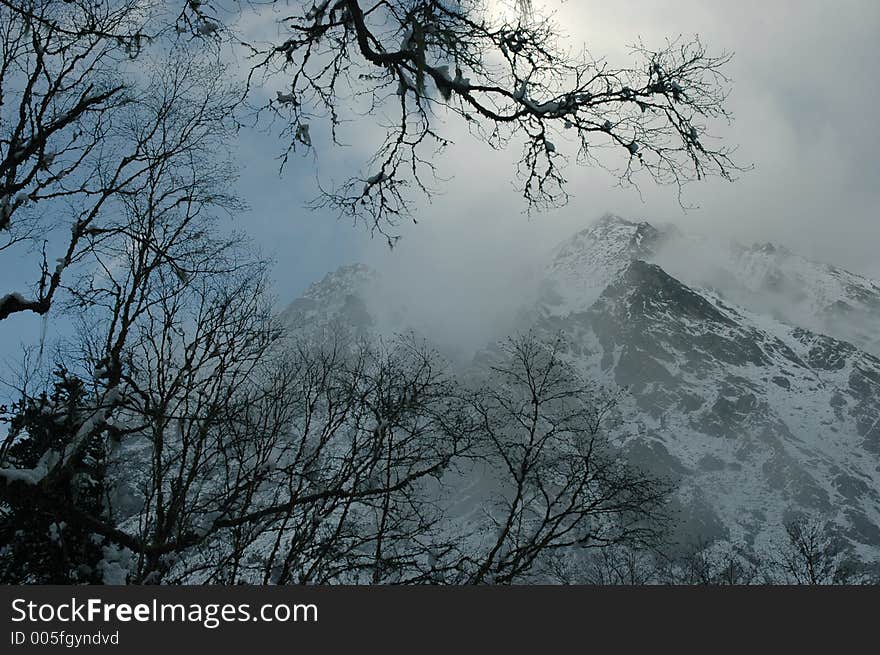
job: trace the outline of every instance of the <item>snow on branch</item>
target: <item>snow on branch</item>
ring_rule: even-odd
[[[110,414],[116,407],[118,402],[122,395],[122,390],[120,386],[115,386],[106,393],[101,404],[78,429],[70,443],[63,452],[48,450],[40,458],[34,468],[26,469],[0,467],[0,478],[5,479],[7,483],[18,482],[33,486],[39,485],[55,471],[64,469],[79,456],[90,438],[105,427]]]

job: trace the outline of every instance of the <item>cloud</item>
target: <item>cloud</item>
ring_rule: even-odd
[[[811,258],[831,262],[864,274],[880,276],[876,247],[880,240],[877,149],[880,132],[871,124],[880,99],[874,66],[880,58],[875,36],[880,26],[880,4],[853,1],[839,5],[815,0],[793,4],[739,3],[672,0],[612,3],[593,1],[552,3],[573,47],[587,43],[593,55],[606,55],[612,64],[631,64],[628,46],[638,40],[661,47],[665,39],[698,34],[712,49],[734,51],[730,105],[737,120],[720,135],[739,147],[739,162],[756,166],[733,184],[714,179],[686,187],[684,201],[699,208],[683,211],[675,188],[643,184],[640,191],[618,188],[616,179],[602,169],[570,167],[567,172],[573,197],[568,207],[536,215],[524,215],[525,206],[512,183],[520,145],[514,141],[507,151],[493,152],[454,123],[447,126],[456,143],[437,161],[441,175],[453,177],[440,193],[416,212],[417,225],[400,225],[403,238],[393,253],[380,241],[358,240],[354,254],[393,279],[395,292],[440,335],[471,348],[490,335],[498,321],[508,320],[523,295],[530,294],[537,267],[551,247],[608,210],[636,220],[675,224],[687,230],[748,242],[773,241]],[[345,160],[355,161],[358,147]],[[370,131],[359,125],[363,140]]]
[[[438,195],[415,211],[419,225],[400,225],[403,238],[392,253],[381,239],[370,240],[368,232],[327,212],[310,212],[304,205],[317,194],[316,167],[325,181],[369,172],[361,169],[381,129],[375,116],[364,116],[344,126],[347,148],[329,147],[319,120],[312,125],[316,152],[294,157],[280,177],[277,158],[287,144],[276,136],[243,132],[238,154],[242,165],[241,192],[253,209],[234,220],[275,260],[278,299],[285,304],[330,269],[358,260],[388,270],[398,281],[399,293],[418,299],[437,320],[437,328],[468,342],[480,340],[493,316],[503,316],[528,287],[530,268],[555,244],[607,211],[638,220],[675,223],[683,228],[750,242],[774,241],[810,257],[880,277],[876,245],[880,240],[879,131],[874,123],[880,96],[875,67],[879,58],[880,4],[869,0],[836,2],[806,0],[797,3],[731,2],[720,0],[629,0],[625,2],[536,0],[535,5],[554,11],[574,49],[585,43],[594,56],[606,55],[612,63],[630,64],[628,46],[640,38],[647,45],[662,45],[667,37],[699,35],[712,49],[736,52],[729,71],[734,81],[730,104],[737,121],[721,133],[728,142],[740,145],[739,161],[757,166],[732,185],[715,179],[687,187],[683,200],[700,208],[685,212],[679,205],[676,189],[643,184],[641,192],[617,187],[616,179],[601,169],[570,166],[567,171],[573,198],[566,208],[529,216],[512,183],[520,145],[514,141],[506,152],[493,152],[454,122],[447,124],[455,143],[438,162],[440,175],[452,178]],[[279,39],[278,13],[246,14],[239,30],[253,38]],[[282,83],[283,74],[267,87],[269,97]],[[12,269],[0,268],[0,276],[12,275]]]
[[[880,206],[878,151],[880,132],[873,123],[880,96],[875,67],[880,51],[875,38],[880,26],[880,5],[872,2],[827,3],[820,0],[770,4],[754,1],[739,3],[671,0],[611,3],[594,0],[560,3],[547,0],[544,7],[555,8],[573,47],[584,42],[594,55],[606,55],[612,63],[629,64],[628,45],[640,38],[648,45],[662,45],[665,38],[698,33],[711,48],[737,53],[729,71],[734,81],[730,104],[737,120],[720,134],[729,142],[740,146],[739,161],[756,167],[733,184],[714,179],[687,187],[684,201],[699,208],[684,212],[674,188],[643,185],[641,191],[616,188],[614,179],[600,169],[568,168],[574,198],[568,207],[531,220],[522,214],[523,204],[509,185],[518,151],[515,143],[507,153],[487,153],[487,147],[462,134],[441,163],[441,174],[456,174],[447,191],[420,214],[421,225],[405,230],[400,249],[432,254],[437,261],[447,259],[460,244],[458,237],[484,240],[485,251],[523,249],[510,243],[511,234],[546,241],[523,225],[539,225],[553,242],[607,210],[635,218],[675,224],[748,242],[773,240],[813,258],[838,264],[861,273],[880,275],[875,243],[880,243],[880,227],[876,207]]]

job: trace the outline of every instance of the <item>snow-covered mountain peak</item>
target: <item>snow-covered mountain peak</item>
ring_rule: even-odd
[[[544,305],[553,314],[563,314],[573,311],[583,311],[596,301],[604,288],[626,270],[631,261],[651,258],[665,234],[647,222],[636,223],[612,214],[606,214],[599,221],[580,231],[554,249],[545,271]]]
[[[283,323],[295,329],[301,328],[306,326],[311,329],[324,329],[338,323],[359,328],[365,328],[372,324],[373,320],[366,308],[364,299],[369,289],[377,283],[378,277],[377,273],[363,264],[357,263],[341,267],[327,274],[319,281],[310,285],[301,297],[292,302],[282,314],[280,318]]]
[[[491,340],[526,330],[549,340],[564,332],[570,360],[587,378],[630,391],[622,409],[626,423],[620,438],[621,454],[645,469],[676,482],[682,521],[677,538],[716,540],[756,551],[781,539],[782,523],[804,513],[830,520],[866,561],[880,558],[880,360],[870,344],[880,345],[880,284],[836,267],[812,261],[773,243],[748,246],[608,215],[559,244],[544,266],[537,302],[526,292],[518,299],[523,308],[516,327],[496,325],[488,303],[476,312]],[[340,268],[313,286],[285,312],[290,325],[342,326],[355,332],[385,335],[410,330],[431,339],[442,319],[475,312],[473,304],[456,308],[428,297],[409,310],[398,287],[361,265]],[[463,353],[463,364],[480,370],[482,359]]]
[[[646,469],[678,482],[684,522],[678,538],[717,540],[759,549],[781,538],[783,523],[803,513],[828,519],[867,561],[880,555],[880,359],[845,341],[821,334],[792,312],[786,316],[763,306],[767,286],[747,287],[759,266],[789,277],[799,270],[806,297],[791,299],[795,303],[818,298],[850,273],[808,261],[784,249],[767,244],[750,248],[715,241],[709,250],[707,239],[640,229],[651,238],[635,241],[640,224],[617,221],[586,230],[573,242],[582,250],[560,249],[568,268],[550,267],[557,301],[538,314],[532,330],[548,339],[561,331],[569,337],[571,361],[587,376],[629,390],[627,457]],[[692,264],[695,254],[726,263],[728,274],[713,285],[692,283],[701,271]],[[605,279],[591,286],[579,276],[578,261]],[[673,275],[656,261],[668,261],[677,250],[681,275]],[[728,291],[738,284],[743,300],[735,302]],[[880,322],[862,315],[877,333]]]
[[[768,315],[788,325],[804,328],[850,342],[876,355],[880,355],[880,283],[835,266],[814,261],[775,243],[761,242],[748,246],[735,241],[684,232],[673,226],[630,221],[612,213],[573,235],[554,249],[545,270],[541,304],[546,313],[561,316],[589,309],[607,286],[617,280],[635,259],[653,263],[691,288],[711,291],[730,302],[762,315]]]

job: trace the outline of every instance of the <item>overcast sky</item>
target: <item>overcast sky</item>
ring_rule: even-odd
[[[802,1],[642,0],[557,2],[538,0],[534,4],[557,9],[559,20],[574,47],[585,43],[594,56],[606,55],[612,64],[631,65],[628,46],[640,38],[647,46],[661,47],[667,37],[698,35],[711,49],[736,53],[727,73],[734,79],[729,105],[736,118],[730,127],[718,125],[715,131],[739,147],[738,162],[756,166],[733,183],[715,179],[687,186],[683,200],[697,209],[682,210],[676,188],[642,184],[640,191],[619,188],[616,179],[601,169],[572,167],[567,171],[574,197],[566,208],[528,217],[511,181],[518,149],[496,154],[467,135],[460,135],[441,162],[441,174],[454,175],[445,192],[418,211],[419,225],[402,227],[403,239],[392,253],[380,238],[372,241],[346,223],[335,223],[332,217],[256,207],[252,219],[268,232],[265,244],[279,244],[279,292],[282,298],[295,296],[302,287],[339,263],[360,260],[392,273],[411,302],[419,297],[433,315],[446,317],[444,329],[468,338],[486,328],[486,315],[509,312],[524,273],[546,250],[607,211],[635,219],[678,224],[687,229],[723,235],[747,242],[774,241],[807,256],[880,278],[880,216],[880,172],[876,110],[880,103],[880,78],[876,70],[880,57],[880,3],[869,1]],[[313,192],[313,173],[304,173],[290,192],[290,207],[296,206],[295,194]],[[274,197],[268,181],[264,198]]]
[[[309,156],[290,169],[280,186],[273,170],[249,165],[243,187],[254,209],[244,220],[259,242],[278,255],[278,292],[290,299],[321,274],[345,262],[364,260],[375,265],[434,270],[440,276],[473,278],[472,272],[503,277],[513,256],[523,258],[562,239],[606,211],[649,221],[674,222],[690,229],[733,236],[746,242],[773,240],[810,257],[842,265],[857,272],[880,277],[880,221],[877,214],[880,198],[879,130],[876,124],[880,95],[880,39],[880,3],[872,1],[804,1],[640,0],[564,2],[537,0],[535,4],[557,9],[559,20],[573,45],[586,44],[594,55],[606,55],[612,63],[631,64],[627,47],[640,37],[648,45],[661,46],[666,37],[697,35],[714,50],[736,52],[728,71],[734,80],[729,106],[737,117],[731,128],[716,128],[730,143],[739,145],[738,162],[756,165],[733,184],[715,180],[689,185],[683,199],[699,208],[683,211],[674,188],[643,184],[640,192],[617,187],[615,179],[601,169],[571,167],[568,172],[574,197],[566,208],[528,217],[511,181],[517,149],[498,154],[451,126],[457,142],[441,161],[441,173],[455,177],[438,197],[418,211],[419,226],[402,226],[403,240],[391,254],[381,239],[371,241],[364,232],[329,215],[301,210],[303,198],[315,195],[314,160]],[[318,159],[330,157],[319,150]]]
[[[401,274],[442,303],[466,295],[486,312],[502,309],[479,301],[518,284],[524,263],[607,211],[636,219],[676,223],[686,228],[731,236],[747,242],[771,240],[806,255],[880,278],[880,221],[876,212],[880,202],[879,130],[876,124],[880,95],[877,67],[880,62],[880,3],[873,0],[730,1],[726,0],[580,0],[576,1],[534,0],[539,7],[555,9],[572,46],[586,44],[595,56],[606,55],[612,64],[630,65],[627,47],[640,38],[648,46],[661,46],[666,37],[699,35],[712,50],[736,52],[728,71],[734,81],[729,106],[737,118],[730,128],[715,128],[731,144],[739,144],[738,162],[756,166],[733,184],[712,180],[687,187],[684,200],[699,208],[682,211],[675,188],[643,185],[640,192],[617,187],[615,179],[601,169],[571,167],[567,172],[574,198],[566,208],[528,217],[511,181],[517,152],[496,153],[452,127],[457,142],[440,161],[442,175],[455,177],[440,194],[418,211],[419,225],[402,227],[403,240],[393,252],[363,229],[326,213],[307,211],[302,205],[316,194],[315,167],[326,180],[340,162],[358,162],[357,148],[335,154],[319,143],[317,152],[295,160],[280,179],[273,154],[281,147],[272,137],[248,135],[239,146],[243,170],[240,190],[252,209],[239,218],[239,227],[249,232],[263,251],[276,258],[276,292],[282,305],[296,297],[308,284],[341,264],[362,261]],[[35,333],[38,322],[26,316],[0,322],[3,351],[15,357],[13,343]],[[5,281],[15,275],[9,263],[0,262],[0,275]]]

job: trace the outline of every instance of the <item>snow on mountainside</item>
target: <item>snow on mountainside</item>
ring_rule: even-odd
[[[549,337],[561,331],[567,336],[569,359],[588,376],[630,389],[620,441],[628,459],[679,484],[676,502],[681,512],[680,541],[717,540],[758,550],[778,541],[784,522],[803,512],[832,521],[866,560],[880,559],[880,360],[873,354],[880,329],[880,285],[835,267],[817,264],[775,246],[741,247],[684,235],[677,231],[607,216],[557,247],[549,259],[538,299],[523,310],[524,326]],[[362,267],[346,267],[314,286],[286,312],[293,324],[342,323],[363,330],[385,332],[387,308],[369,305],[379,296],[366,290],[382,283]],[[396,326],[413,325],[401,318]]]
[[[547,285],[559,295],[560,311],[590,305],[609,281],[623,269],[631,259],[640,259],[658,264],[668,273],[691,287],[714,291],[733,303],[759,314],[767,314],[784,322],[846,340],[880,357],[880,283],[831,265],[815,262],[769,243],[746,246],[735,242],[684,233],[674,227],[656,227],[646,222],[634,223],[613,215],[608,215],[559,246],[547,268]]]
[[[604,288],[625,270],[631,259],[649,259],[663,238],[662,234],[648,223],[631,223],[608,214],[595,225],[579,232],[555,249],[546,271],[543,290],[545,302],[558,307],[558,311],[563,312],[587,308],[597,299]]]
[[[758,312],[774,316],[782,321],[831,335],[854,343],[880,357],[880,283],[830,265],[815,262],[770,243],[756,244],[748,247],[738,244],[679,234],[667,239],[655,258],[668,272],[694,286],[716,289],[734,302]]]
[[[360,330],[366,329],[373,325],[374,321],[367,309],[364,299],[366,292],[376,282],[376,274],[365,265],[355,264],[342,267],[328,274],[320,281],[311,285],[302,296],[289,305],[280,317],[283,322],[294,329],[309,328],[324,329],[337,323]]]

